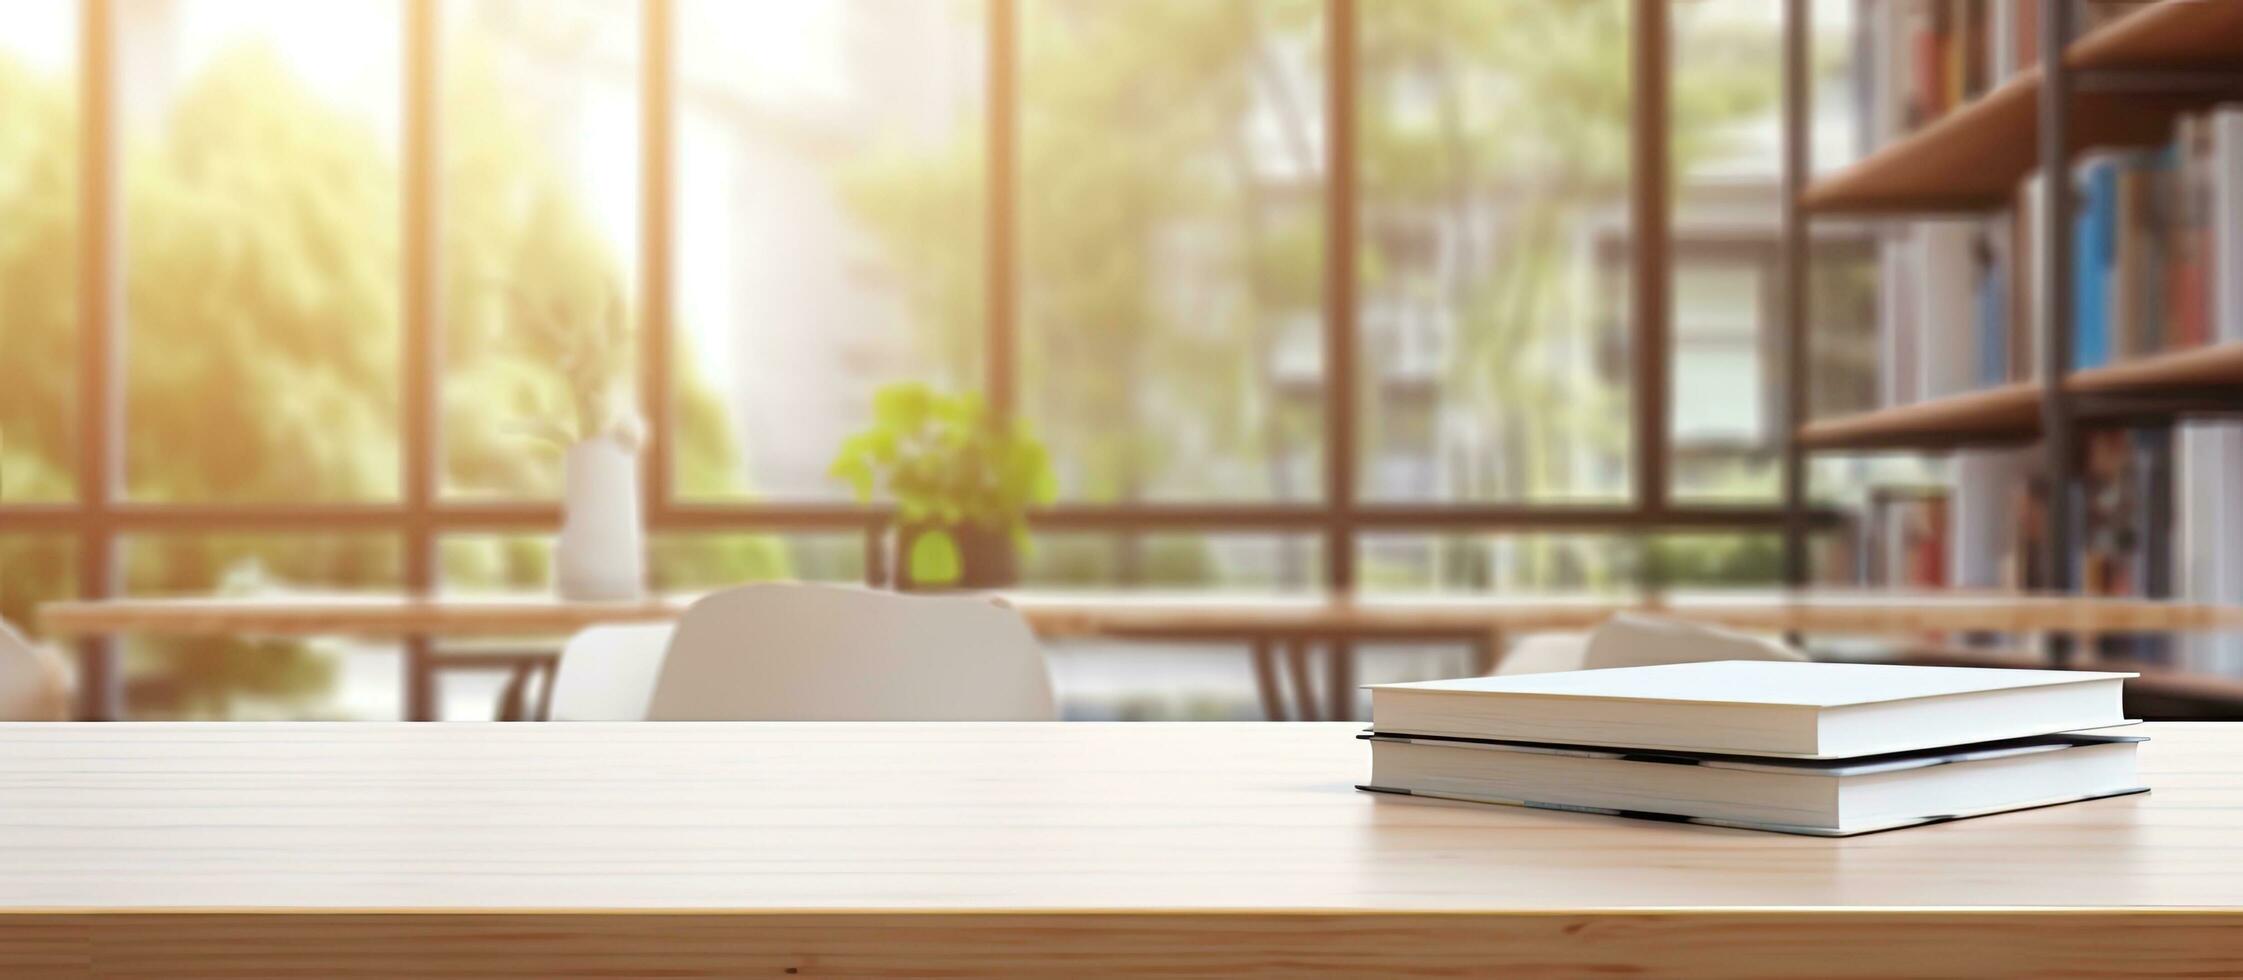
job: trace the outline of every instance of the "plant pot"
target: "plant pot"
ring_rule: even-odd
[[[573,600],[605,601],[638,599],[644,595],[644,549],[636,454],[617,440],[604,436],[582,440],[566,450],[564,520],[555,552],[555,580],[560,597]]]
[[[1004,588],[1016,584],[1018,575],[1018,554],[1011,536],[1006,532],[973,525],[944,528],[938,525],[905,525],[894,536],[891,580],[898,591],[968,591]],[[948,530],[957,547],[961,574],[957,580],[949,582],[919,582],[912,575],[910,558],[921,534],[936,530]]]

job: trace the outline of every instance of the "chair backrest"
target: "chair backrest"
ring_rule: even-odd
[[[676,626],[667,624],[597,626],[580,631],[563,647],[552,682],[549,717],[556,721],[638,721],[647,719],[650,701]]]
[[[5,620],[0,620],[0,721],[58,721],[68,719],[71,686],[68,668],[56,653],[32,643],[18,633]]]
[[[1529,634],[1518,639],[1498,662],[1492,673],[1499,676],[1568,671],[1583,669],[1589,637],[1576,633]]]
[[[987,597],[907,595],[833,586],[758,584],[712,594],[693,604],[680,619],[647,715],[652,720],[942,721],[946,720],[1031,721],[1056,718],[1046,664],[1037,641],[1018,612]]]
[[[1809,660],[1801,651],[1768,639],[1709,626],[1631,613],[1617,614],[1589,634],[1539,634],[1522,637],[1500,661],[1493,673],[1507,675],[1723,660]]]
[[[1809,659],[1804,653],[1779,642],[1723,628],[1632,613],[1623,613],[1613,616],[1589,635],[1582,667],[1590,669],[1712,661],[1759,660],[1798,661]]]

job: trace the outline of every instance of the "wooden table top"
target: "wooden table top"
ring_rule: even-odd
[[[2097,632],[2243,629],[2243,608],[2134,599],[1993,593],[1830,590],[1762,591],[1642,594],[1275,595],[1191,593],[1021,591],[1000,593],[1047,636],[1128,635],[1287,635],[1412,636],[1587,629],[1622,611],[1648,611],[1688,620],[1753,630],[1885,634],[1955,631],[2032,632],[2046,630]],[[309,595],[137,598],[52,602],[39,607],[40,625],[52,635],[154,632],[181,635],[563,635],[593,624],[673,620],[694,597],[664,596],[629,602],[573,602],[534,596]]]
[[[787,910],[1502,911],[1770,908],[2209,907],[2243,911],[2243,725],[2149,724],[2142,759],[2151,793],[1838,840],[1372,795],[1350,788],[1367,774],[1368,752],[1349,723],[1055,724],[137,724],[0,726],[0,913],[43,909],[482,910],[619,909]]]

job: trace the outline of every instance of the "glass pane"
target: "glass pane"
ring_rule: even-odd
[[[77,264],[77,194],[76,7],[68,2],[39,2],[0,5],[0,121],[0,204],[0,349],[14,369],[0,389],[0,503],[61,501],[75,494]]]
[[[826,472],[843,437],[868,423],[874,390],[905,379],[958,390],[979,384],[985,313],[983,4],[953,0],[686,0],[678,5],[678,160],[676,174],[676,479],[680,495],[697,498],[840,498],[850,491]]]
[[[126,490],[147,501],[299,502],[385,500],[398,496],[399,210],[398,181],[399,5],[397,0],[338,0],[314,5],[288,0],[119,0],[120,92],[125,164]]]
[[[1646,553],[1650,581],[1677,588],[1734,589],[1771,587],[1782,582],[1782,539],[1780,534],[1758,532],[1720,531],[1713,532],[1659,535],[1649,540]]]
[[[1674,5],[1673,152],[1679,180],[1673,232],[1672,495],[1688,502],[1775,502],[1780,492],[1780,302],[1782,5],[1761,0],[1692,0]],[[1812,378],[1808,383],[1812,415],[1874,393],[1875,280],[1870,229],[1844,221],[1822,220],[1809,226],[1815,242],[1807,305]],[[1810,149],[1818,173],[1858,158],[1861,150],[1851,97],[1854,3],[1816,0],[1811,7],[1814,97]]]
[[[1780,581],[1781,535],[1756,531],[1716,532],[1639,536],[1610,533],[1548,534],[1382,534],[1363,537],[1358,548],[1364,589],[1373,592],[1483,592],[1526,591],[1610,593],[1616,598],[1636,593],[1649,582],[1680,588],[1768,587]],[[1842,563],[1842,556],[1832,556],[1825,541],[1813,552],[1827,564]]]
[[[71,598],[77,594],[76,548],[70,538],[58,535],[0,535],[0,621],[30,635],[37,627],[37,607],[43,602]]]
[[[695,532],[653,535],[649,541],[649,587],[658,592],[698,592],[755,581],[792,580],[864,582],[862,539],[855,531],[826,534],[754,534]],[[549,534],[446,534],[439,546],[444,591],[470,595],[552,594],[552,561],[554,538]]]
[[[1188,499],[1309,500],[1321,497],[1321,321],[1323,106],[1321,4],[1308,0],[1027,0],[1021,5],[1020,226],[1023,408],[1051,445],[1065,499],[1102,502]]]
[[[1501,502],[1622,499],[1627,495],[1630,439],[1625,322],[1629,102],[1628,5],[1624,0],[1368,0],[1360,5],[1360,390],[1362,495],[1380,500]]]
[[[1672,494],[1679,500],[1774,501],[1779,491],[1780,361],[1774,329],[1777,312],[1777,256],[1772,246],[1740,249],[1728,244],[1699,248],[1679,241],[1673,270],[1674,338],[1672,367],[1673,409],[1670,424],[1674,460]]]
[[[1811,168],[1818,177],[1849,166],[1875,148],[1870,133],[1871,121],[1858,111],[1869,99],[1864,90],[1870,83],[1866,66],[1855,60],[1863,49],[1859,32],[1868,28],[1857,22],[1857,13],[1876,10],[1879,5],[1852,0],[1813,0],[1809,3],[1812,88],[1811,122],[1813,135]]]
[[[864,540],[861,532],[845,531],[832,533],[742,534],[695,533],[658,535],[652,539],[649,558],[651,583],[655,591],[693,593],[710,591],[753,582],[774,581],[799,581],[862,585],[866,581]]]
[[[1021,564],[1021,583],[1025,588],[1082,589],[1231,590],[1245,592],[1306,591],[1317,587],[1324,579],[1320,538],[1305,534],[1215,534],[1172,532],[1129,534],[1090,532],[1039,532]]]
[[[1427,592],[1554,591],[1566,590],[1623,591],[1634,588],[1641,580],[1644,546],[1638,538],[1613,534],[1382,534],[1362,536],[1358,544],[1358,571],[1364,592]]]
[[[629,0],[464,0],[445,4],[442,143],[444,296],[441,477],[444,492],[459,496],[545,499],[559,495],[559,447],[636,421],[638,235],[640,217],[637,5]]]
[[[466,594],[507,594],[528,593],[551,594],[553,587],[552,558],[555,537],[550,534],[457,534],[444,536],[438,541],[439,587],[443,592]]]
[[[392,643],[346,639],[171,637],[149,635],[126,638],[126,702],[135,720],[198,719],[396,719],[399,710],[398,647]],[[387,534],[251,535],[176,535],[138,535],[122,541],[125,594],[135,596],[255,595],[312,592],[392,592],[401,587],[402,556],[396,536]]]
[[[1779,326],[1781,103],[1782,5],[1754,0],[1693,0],[1673,6],[1672,146],[1678,182],[1673,222],[1671,407],[1672,493],[1677,500],[1774,501],[1779,491],[1779,381],[1774,332]]]

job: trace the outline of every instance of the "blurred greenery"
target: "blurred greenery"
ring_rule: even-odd
[[[394,501],[399,493],[400,301],[398,165],[369,120],[320,101],[270,48],[250,42],[227,50],[177,89],[152,137],[126,147],[126,490],[136,500],[194,502]],[[578,430],[634,370],[620,256],[610,255],[491,70],[490,40],[464,31],[446,75],[443,260],[446,372],[443,396],[446,484],[505,498],[554,497],[559,483],[556,447],[518,434],[524,421]],[[68,78],[44,78],[0,55],[0,290],[0,322],[10,362],[43,366],[13,373],[0,395],[0,500],[67,500],[74,457],[76,122]],[[126,541],[126,588],[150,594],[271,588],[381,588],[401,581],[395,535],[213,536],[181,533]],[[174,639],[146,642],[130,667],[133,710],[147,716],[224,716],[252,703],[316,700],[332,683],[332,662],[296,644]],[[540,538],[491,536],[446,545],[441,554],[448,588],[542,587],[546,572]],[[720,407],[708,390],[688,386],[679,397],[697,435],[676,447],[682,484],[728,487],[742,478]],[[736,536],[677,555],[654,576],[706,582],[784,576],[786,553],[770,538]],[[33,604],[72,584],[53,564],[21,557],[0,563],[0,616],[26,623]]]
[[[75,103],[69,88],[0,53],[0,177],[0,317],[0,350],[11,369],[0,389],[0,500],[15,502],[64,500],[74,493],[75,414],[66,408],[74,403],[76,384],[76,293],[71,275],[77,244],[77,170],[71,150],[76,136]],[[41,370],[22,370],[20,365],[41,365]],[[0,589],[0,603],[13,591]]]

